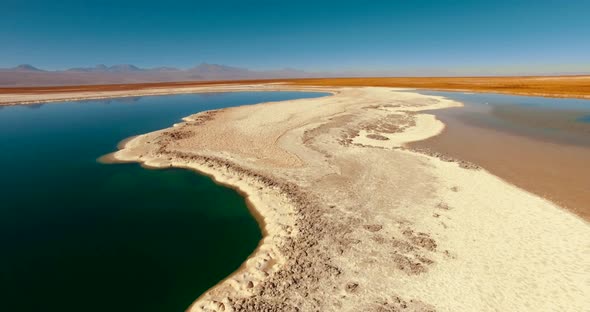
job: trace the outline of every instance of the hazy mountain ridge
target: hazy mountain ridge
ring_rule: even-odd
[[[144,70],[134,65],[128,64],[124,64],[114,65],[109,67],[103,64],[99,64],[94,67],[90,67],[72,68],[65,71],[68,72],[131,72],[142,71]]]
[[[0,72],[46,72],[29,64],[21,64],[11,68],[0,68]]]
[[[310,73],[300,70],[287,68],[276,70],[258,71],[218,64],[202,63],[191,68],[181,69],[170,67],[141,68],[131,64],[118,64],[110,66],[100,64],[93,67],[79,67],[63,70],[49,71],[43,70],[28,64],[23,64],[12,68],[0,69],[0,87],[35,86],[69,85],[123,83],[158,82],[181,81],[197,80],[202,81],[219,80],[261,79],[284,78],[300,78],[321,77],[319,73]]]

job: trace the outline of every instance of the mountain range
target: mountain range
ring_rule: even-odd
[[[109,66],[102,64],[91,67],[80,67],[53,71],[43,70],[28,64],[24,64],[11,68],[0,69],[0,87],[39,86],[102,84],[129,83],[156,82],[187,81],[241,80],[256,79],[291,78],[300,78],[321,77],[321,73],[310,73],[300,70],[287,68],[278,70],[257,71],[248,69],[216,64],[202,63],[191,68],[181,69],[170,67],[141,68],[131,64],[121,64]]]

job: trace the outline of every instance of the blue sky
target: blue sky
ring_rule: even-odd
[[[438,1],[405,0],[373,1],[246,1],[158,1],[146,0],[142,1],[2,0],[0,7],[0,67],[11,67],[25,62],[48,70],[99,64],[131,63],[143,67],[165,66],[189,67],[202,62],[217,63],[259,69],[291,67],[313,71],[334,71],[403,74],[506,74],[590,71],[590,0]]]

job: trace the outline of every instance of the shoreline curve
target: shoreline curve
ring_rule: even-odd
[[[403,144],[436,135],[444,129],[444,125],[433,117],[419,111],[461,104],[436,97],[412,94],[398,108],[391,104],[378,103],[371,106],[354,99],[356,93],[385,101],[385,93],[397,90],[382,88],[332,88],[341,94],[346,93],[342,102],[351,101],[338,107],[339,98],[335,94],[323,100],[338,108],[307,117],[306,122],[288,120],[289,124],[272,135],[272,145],[258,147],[268,149],[273,157],[261,160],[251,153],[252,147],[239,146],[237,150],[223,150],[211,140],[209,146],[199,146],[208,152],[204,154],[194,153],[199,150],[191,129],[215,122],[217,112],[230,116],[237,111],[239,116],[244,116],[244,112],[261,114],[274,110],[267,108],[273,104],[284,109],[287,102],[301,101],[307,103],[318,100],[295,100],[276,103],[264,103],[200,113],[187,117],[184,122],[169,128],[138,136],[127,142],[124,148],[113,154],[117,160],[134,161],[158,168],[170,166],[194,170],[212,177],[214,181],[243,193],[252,211],[259,214],[264,236],[258,246],[239,269],[198,298],[188,310],[193,311],[228,311],[254,310],[272,307],[282,310],[289,310],[300,305],[309,308],[326,305],[320,300],[297,299],[294,305],[287,302],[271,302],[268,298],[274,296],[280,297],[289,292],[300,293],[297,285],[309,286],[305,278],[311,276],[311,282],[324,279],[336,279],[343,274],[345,264],[336,265],[332,259],[336,253],[317,251],[318,262],[325,266],[326,274],[298,267],[298,258],[285,253],[291,252],[300,257],[306,258],[297,247],[296,239],[301,232],[313,236],[315,231],[321,233],[318,240],[323,240],[326,233],[304,218],[313,215],[321,222],[325,213],[318,194],[310,195],[306,187],[287,182],[290,175],[297,176],[293,169],[318,158],[316,154],[326,153],[319,146],[305,143],[305,153],[286,143],[298,142],[299,138],[314,140],[325,137],[327,132],[348,123],[355,118],[361,118],[365,124],[355,124],[350,133],[344,135],[338,142],[340,146],[399,152],[400,159],[416,164],[425,162],[436,169],[419,169],[425,174],[432,174],[445,180],[441,172],[471,169],[477,169],[458,160],[440,159],[439,155],[425,155],[406,149]],[[409,277],[428,275],[432,265],[438,262],[452,262],[459,256],[447,248],[441,255],[437,248],[445,239],[433,225],[432,220],[402,220],[412,216],[405,215],[401,220],[398,216],[391,220],[401,229],[402,240],[394,238],[395,249],[391,255],[395,265],[394,275],[407,282]],[[436,295],[428,294],[421,295],[410,287],[397,286],[396,293],[383,303],[374,302],[375,308],[400,305],[410,307],[409,311],[432,311],[440,304],[452,305]],[[486,175],[489,184],[506,191],[527,203],[532,208],[540,203],[536,196],[514,187],[480,169],[476,175]],[[450,209],[448,202],[439,202],[436,207],[435,219]],[[356,293],[359,282],[349,282],[345,287],[345,292],[350,298]],[[386,225],[364,225],[369,234],[380,232]],[[292,168],[277,176],[269,173],[269,169]],[[231,129],[244,137],[252,137],[248,129]],[[380,119],[384,114],[397,120],[397,124],[389,124]],[[581,222],[575,229],[588,234],[588,224]],[[339,310],[338,304],[328,300],[329,310]],[[358,109],[359,115],[347,116],[348,109]],[[290,279],[296,282],[277,287],[275,280],[282,283]],[[280,199],[280,210],[268,203]],[[462,247],[447,238],[448,243],[462,251]],[[481,306],[482,310],[499,307],[495,304]],[[282,275],[286,265],[296,268]],[[558,208],[554,204],[544,201],[543,206]],[[401,254],[403,250],[415,252],[413,256]],[[443,195],[436,195],[435,199],[449,197],[448,191]],[[436,185],[429,185],[437,194],[441,192]],[[315,247],[314,241],[303,239],[305,243]],[[308,87],[288,91],[311,91]],[[560,217],[567,222],[574,224],[578,221]],[[471,177],[471,170],[460,174]],[[355,304],[350,303],[345,310],[351,310]],[[366,119],[359,113],[365,113],[372,119]],[[418,228],[435,232],[417,232]],[[442,279],[439,272],[430,274]],[[367,304],[365,297],[357,303]],[[311,288],[303,287],[308,295]],[[324,129],[325,124],[334,125]],[[417,104],[411,101],[426,101]],[[328,229],[332,225],[323,223]],[[297,281],[292,275],[300,276]],[[454,185],[450,190],[456,193]]]

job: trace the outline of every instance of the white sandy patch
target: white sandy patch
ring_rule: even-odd
[[[588,224],[576,216],[539,197],[519,189],[484,171],[462,170],[452,163],[431,159],[436,176],[440,177],[440,200],[448,205],[449,210],[437,209],[438,218],[428,219],[419,226],[436,233],[442,249],[451,251],[452,261],[441,261],[427,274],[418,279],[399,277],[399,289],[404,289],[400,293],[410,297],[418,297],[429,302],[436,302],[437,311],[583,311],[590,307],[590,298],[587,294],[590,289],[590,230]],[[458,188],[459,192],[450,191],[454,187]]]
[[[385,133],[373,131],[361,130],[359,131],[359,135],[353,139],[353,143],[369,146],[375,146],[387,148],[401,147],[405,144],[426,139],[440,133],[444,130],[444,124],[433,115],[427,114],[419,114],[415,116],[416,126],[412,127],[401,133]],[[372,134],[376,134],[387,138],[387,140],[380,140],[372,139],[368,136]]]

